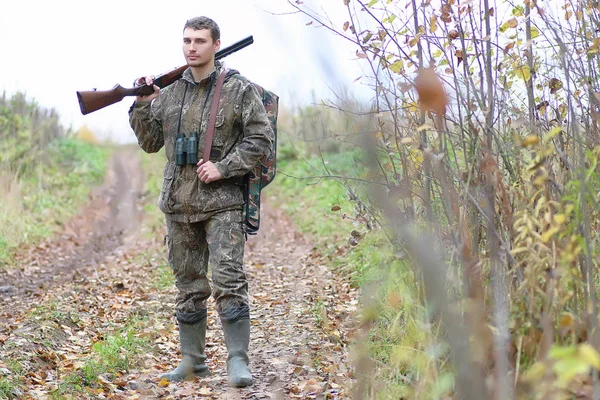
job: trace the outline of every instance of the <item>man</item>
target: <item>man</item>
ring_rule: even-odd
[[[250,327],[247,282],[243,267],[243,259],[245,239],[242,226],[243,176],[257,165],[260,159],[271,151],[274,135],[261,100],[255,87],[235,70],[227,71],[216,118],[214,137],[210,160],[201,160],[196,164],[176,165],[175,144],[178,133],[188,137],[194,131],[198,136],[198,155],[203,153],[216,81],[225,67],[213,58],[220,47],[220,32],[216,23],[208,17],[197,17],[185,22],[183,34],[183,52],[189,67],[177,82],[161,90],[154,84],[154,94],[138,97],[129,112],[131,125],[143,150],[149,153],[157,152],[164,146],[168,161],[165,166],[163,184],[158,202],[159,207],[165,214],[167,229],[168,259],[174,273],[178,290],[175,312],[179,327],[180,342],[183,359],[173,371],[161,376],[170,381],[180,381],[192,375],[205,376],[209,374],[204,350],[207,325],[207,300],[212,291],[207,276],[207,266],[211,267],[214,298],[223,329],[228,352],[227,367],[229,384],[238,387],[252,385],[248,354]],[[153,77],[145,77],[145,83],[153,84]]]

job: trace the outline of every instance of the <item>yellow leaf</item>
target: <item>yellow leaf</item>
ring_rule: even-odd
[[[553,217],[554,222],[558,225],[561,225],[566,222],[566,216],[563,214],[558,214]]]
[[[399,74],[402,70],[404,66],[403,61],[400,59],[398,59],[393,63],[389,65],[389,69],[393,72]]]
[[[548,353],[548,357],[551,359],[556,360],[573,357],[577,352],[577,348],[571,345],[567,346],[552,345]]]
[[[436,32],[438,27],[437,24],[437,16],[433,15],[430,20],[430,31],[431,33],[435,33]]]
[[[535,135],[528,135],[528,136],[524,138],[521,142],[521,146],[523,147],[527,147],[538,144],[540,141],[539,137]]]
[[[169,386],[169,381],[165,378],[163,378],[159,381],[158,386],[161,387],[165,387]]]
[[[557,126],[544,135],[543,140],[546,142],[552,139],[562,132],[562,128],[561,126]]]
[[[538,29],[535,27],[531,27],[530,31],[531,33],[531,38],[534,39],[538,37],[540,33]]]
[[[574,209],[574,205],[572,204],[567,204],[567,206],[565,208],[565,213],[568,215],[572,213]]]
[[[423,153],[420,151],[416,149],[410,151],[410,156],[414,163],[417,167],[422,163],[423,159]]]
[[[576,376],[585,374],[589,372],[590,365],[585,360],[580,357],[566,357],[568,358],[560,359],[553,364],[553,370],[556,374],[558,378],[556,384],[558,387],[565,388]]]
[[[537,362],[528,369],[525,373],[522,378],[524,382],[535,382],[541,380],[544,376],[546,372],[546,365],[540,362]]]
[[[515,7],[512,11],[512,15],[517,17],[525,15],[524,14],[524,9],[521,7]]]
[[[516,28],[518,24],[518,22],[516,18],[513,18],[508,21],[507,20],[504,24],[503,23],[499,29],[500,32],[505,32],[507,29],[512,28]]]
[[[559,231],[559,228],[557,227],[552,227],[549,229],[541,235],[541,239],[543,243],[547,243],[552,237],[555,234]]]
[[[520,248],[515,248],[510,251],[510,252],[512,255],[516,255],[520,253],[527,252],[531,251],[529,247],[518,247]]]
[[[600,41],[599,39],[595,39],[592,45],[590,45],[587,51],[588,54],[592,55],[598,53],[600,45]]]
[[[583,359],[592,366],[597,369],[600,369],[600,355],[597,350],[588,343],[579,344],[578,353],[582,359]]]
[[[407,104],[406,109],[411,112],[415,112],[419,110],[418,104],[415,102],[409,102],[411,103]]]
[[[531,72],[529,66],[525,65],[518,67],[515,70],[516,74],[527,82],[528,81],[530,80],[531,76]]]
[[[562,315],[560,319],[559,324],[561,328],[566,328],[571,326],[574,324],[574,320],[573,315],[569,313],[566,313]]]
[[[417,36],[413,38],[409,41],[409,46],[411,47],[415,46],[418,42],[419,41],[419,37]]]

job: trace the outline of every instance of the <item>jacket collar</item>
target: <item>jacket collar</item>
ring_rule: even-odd
[[[214,82],[217,78],[221,71],[223,67],[222,61],[215,60],[215,65],[211,73],[207,76],[202,79],[199,82],[195,82],[192,73],[191,68],[187,68],[182,75],[182,79],[186,81],[195,85],[199,85],[205,83],[209,80]]]

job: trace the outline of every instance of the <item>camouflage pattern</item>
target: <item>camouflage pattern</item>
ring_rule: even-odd
[[[167,224],[168,260],[174,272],[178,293],[176,297],[176,314],[181,315],[203,312],[207,307],[207,300],[212,292],[216,303],[217,312],[226,320],[232,320],[249,317],[248,294],[248,285],[243,267],[244,245],[245,239],[241,222],[242,214],[239,210],[216,213],[204,221],[192,223],[183,223],[166,218]],[[212,277],[213,289],[212,291],[208,277],[209,265]]]
[[[262,99],[254,85],[235,70],[229,70],[221,94],[215,126],[215,134],[210,158],[215,164],[224,179],[206,184],[199,180],[195,165],[175,166],[175,141],[180,123],[180,131],[188,136],[191,131],[199,132],[199,156],[203,153],[214,86],[223,66],[218,60],[211,75],[195,84],[190,69],[186,70],[180,80],[162,90],[152,104],[135,102],[129,112],[130,123],[143,150],[149,153],[158,152],[164,145],[167,158],[162,189],[158,201],[160,209],[173,221],[186,222],[201,221],[220,211],[242,209],[244,202],[243,177],[256,166],[261,158],[270,153],[273,147],[274,133],[267,117]]]
[[[276,174],[277,125],[278,109],[278,96],[256,84],[255,85],[261,98],[274,134],[272,151],[261,159],[259,163],[254,169],[250,171],[246,177],[244,216],[244,228],[246,233],[251,234],[256,234],[260,226],[260,194],[262,189],[272,182]]]

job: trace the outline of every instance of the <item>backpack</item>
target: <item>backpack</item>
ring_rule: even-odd
[[[244,194],[245,202],[243,210],[243,225],[245,233],[251,235],[256,235],[260,226],[260,194],[262,189],[272,182],[276,174],[276,158],[277,136],[278,96],[258,85],[254,84],[258,92],[261,97],[270,123],[274,133],[273,147],[271,153],[262,158],[257,166],[245,176],[244,183]]]

